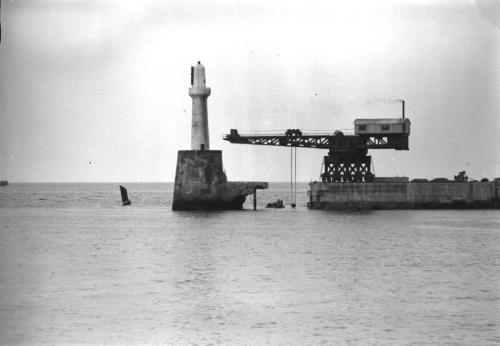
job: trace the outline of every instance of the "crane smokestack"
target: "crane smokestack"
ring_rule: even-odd
[[[402,117],[404,120],[405,116],[405,102],[402,98],[401,103],[402,101]]]

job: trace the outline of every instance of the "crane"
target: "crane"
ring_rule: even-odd
[[[324,156],[321,177],[322,182],[371,182],[374,178],[371,168],[371,158],[368,154],[368,149],[382,149],[409,150],[410,120],[404,117],[404,110],[402,118],[368,119],[358,119],[354,120],[355,131],[354,135],[345,134],[340,130],[327,134],[305,134],[299,129],[288,129],[283,134],[273,135],[259,135],[255,134],[245,135],[240,135],[236,129],[231,129],[229,134],[224,135],[223,139],[231,143],[242,144],[280,146],[324,149],[328,149],[328,154]]]

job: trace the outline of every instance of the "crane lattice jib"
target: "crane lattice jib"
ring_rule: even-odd
[[[367,155],[369,149],[382,149],[409,150],[408,144],[410,125],[409,119],[359,119],[355,121],[355,135],[344,135],[341,131],[337,131],[333,134],[304,134],[298,129],[289,129],[284,134],[276,135],[240,135],[236,129],[231,129],[230,134],[225,135],[223,139],[232,143],[242,144],[280,146],[325,149],[329,150],[328,155],[324,157],[323,171],[320,178],[326,182],[368,182],[373,180],[374,176],[371,170],[371,156]]]
[[[323,149],[328,149],[334,152],[343,152],[356,151],[362,149],[385,149],[408,150],[408,136],[396,135],[365,136],[359,135],[264,135],[239,135],[237,131],[233,129],[230,134],[224,136],[223,139],[232,143],[239,144],[267,145],[312,148]]]

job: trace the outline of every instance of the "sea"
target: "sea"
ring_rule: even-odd
[[[248,198],[242,211],[172,211],[173,183],[125,183],[132,205],[122,207],[118,183],[19,184],[0,187],[0,345],[450,345],[500,345],[500,210],[439,210],[339,211],[307,210],[306,205],[308,183],[297,183],[297,208],[290,207],[291,196],[289,183],[271,183],[269,190],[257,192],[258,208],[253,210],[252,197]],[[265,204],[279,198],[285,200],[285,209],[266,209]]]

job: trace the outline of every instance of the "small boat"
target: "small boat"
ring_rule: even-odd
[[[7,186],[8,185],[8,181],[6,180],[0,180],[0,186]]]
[[[129,201],[128,196],[126,188],[121,185],[120,184],[120,189],[122,201],[122,206],[126,206],[131,204],[130,199]]]
[[[268,203],[266,206],[266,208],[284,208],[284,205],[282,200],[281,199],[277,199],[276,202]]]

